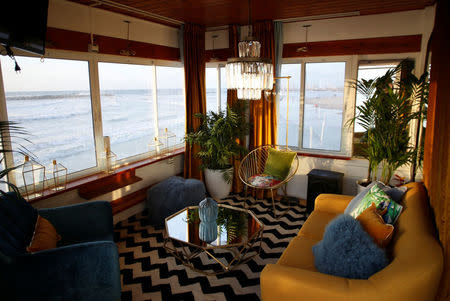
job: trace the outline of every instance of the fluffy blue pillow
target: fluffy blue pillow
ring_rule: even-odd
[[[312,247],[317,270],[323,273],[347,278],[358,279],[367,279],[372,275],[388,265],[388,260],[383,249],[378,247],[368,233],[364,231],[360,223],[351,216],[346,214],[342,214],[337,217],[327,225],[322,241]]]

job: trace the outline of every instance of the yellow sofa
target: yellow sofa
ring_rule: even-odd
[[[277,263],[266,265],[261,274],[261,292],[263,301],[310,300],[318,301],[325,300],[356,300],[371,301],[390,300],[394,301],[434,300],[437,292],[443,268],[443,256],[441,246],[436,238],[431,214],[424,187],[417,183],[406,184],[408,190],[402,199],[403,211],[395,225],[395,233],[387,251],[392,261],[387,267],[373,275],[368,280],[349,279],[320,273],[315,268],[312,247],[321,240],[326,225],[335,217],[344,211],[352,196],[325,194],[320,195],[316,200],[315,209],[303,225],[297,236],[293,238]]]

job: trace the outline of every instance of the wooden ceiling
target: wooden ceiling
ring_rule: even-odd
[[[284,19],[343,13],[356,12],[362,15],[385,13],[418,9],[422,9],[427,6],[433,4],[436,0],[251,0],[252,12],[252,20],[274,19]],[[183,22],[188,22],[200,24],[210,27],[232,24],[239,24],[244,25],[248,23],[248,1],[242,0],[114,0],[102,2],[113,2],[143,11]],[[149,16],[131,12],[110,5],[100,4],[94,0],[70,0],[78,3],[89,5],[97,3],[95,7],[173,26],[175,25],[168,21],[157,20]]]

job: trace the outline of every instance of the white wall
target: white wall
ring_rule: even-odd
[[[127,24],[122,21],[126,20],[130,21],[130,40],[150,43],[178,48],[178,28],[171,27],[104,10],[90,7],[76,3],[63,0],[50,0],[48,12],[48,27],[52,27],[69,30],[90,33],[91,31],[95,34],[125,39],[127,38]]]

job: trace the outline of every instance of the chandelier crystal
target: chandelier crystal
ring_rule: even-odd
[[[239,42],[239,58],[232,58],[227,61],[226,69],[227,75],[227,89],[236,89],[238,99],[243,99],[256,100],[261,98],[261,92],[264,90],[270,90],[273,86],[273,66],[270,60],[260,58],[260,43],[252,39],[247,39],[247,40]]]
[[[256,100],[261,99],[262,95],[261,92],[267,90],[271,90],[273,86],[273,66],[270,59],[260,58],[260,52],[261,44],[252,37],[251,38],[251,6],[249,0],[249,32],[250,36],[244,40],[239,42],[238,46],[239,54],[239,58],[231,58],[227,60],[226,68],[227,80],[227,89],[237,89],[237,98],[245,100]]]

